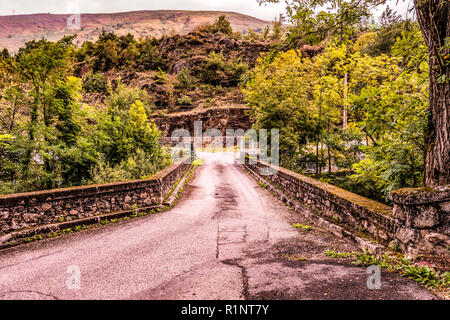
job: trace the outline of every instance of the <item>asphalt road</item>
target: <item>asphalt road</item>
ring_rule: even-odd
[[[0,251],[0,299],[263,299],[434,299],[433,295],[413,281],[391,273],[381,273],[381,289],[368,289],[367,280],[370,275],[365,268],[357,267],[348,259],[331,259],[322,254],[327,249],[346,251],[357,250],[354,245],[314,226],[311,231],[297,230],[290,225],[297,223],[308,223],[261,187],[239,167],[209,155],[209,160],[197,168],[183,195],[174,208],[169,211],[24,245]]]

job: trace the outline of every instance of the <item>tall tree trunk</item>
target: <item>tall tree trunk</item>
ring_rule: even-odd
[[[348,74],[349,73],[345,72],[344,79],[344,84],[343,97],[344,95],[343,102],[344,100],[343,107],[343,130],[345,131],[347,130],[348,122]]]
[[[419,23],[427,46],[429,51],[430,79],[429,106],[430,114],[428,122],[428,131],[426,145],[427,145],[425,157],[425,185],[431,187],[450,184],[450,72],[449,68],[450,52],[449,48],[444,48],[446,38],[450,37],[450,1],[446,0],[414,0],[416,10]]]

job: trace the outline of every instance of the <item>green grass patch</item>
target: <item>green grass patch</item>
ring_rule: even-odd
[[[339,252],[332,250],[329,249],[324,252],[324,254],[327,256],[333,258],[348,258],[352,256],[354,254],[350,252]]]
[[[396,257],[385,254],[381,256],[372,255],[366,249],[361,253],[355,252],[354,255],[356,260],[355,264],[359,266],[366,266],[375,265],[387,270],[400,273],[403,276],[413,280],[427,287],[439,289],[445,289],[450,287],[450,272],[443,272],[434,270],[431,266],[426,263],[415,263],[404,257]]]
[[[313,228],[312,227],[308,225],[299,224],[296,224],[292,225],[293,228],[307,230],[305,231],[309,231]]]
[[[202,165],[204,163],[204,159],[201,159],[199,158],[197,159],[192,162],[193,165],[198,166]]]
[[[258,185],[264,189],[267,189],[268,186],[262,182],[258,182]]]

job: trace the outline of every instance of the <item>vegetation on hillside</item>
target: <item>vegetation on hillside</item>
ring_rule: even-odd
[[[403,21],[388,8],[381,18],[381,26],[377,29],[359,24],[347,25],[345,29],[317,38],[303,38],[302,41],[311,44],[325,41],[323,52],[311,58],[294,49],[262,56],[253,70],[244,90],[246,101],[252,109],[252,117],[257,128],[280,128],[280,143],[281,165],[296,171],[310,173],[317,178],[379,201],[388,202],[387,195],[393,189],[422,186],[423,180],[426,129],[428,112],[428,56],[425,44],[416,22]],[[309,32],[295,28],[288,34],[288,40],[296,36],[295,32]]]
[[[148,93],[137,88],[128,87],[119,83],[114,90],[106,86],[101,76],[97,75],[82,79],[75,77],[76,72],[74,68],[79,51],[72,45],[73,37],[67,37],[57,42],[50,42],[45,39],[29,42],[13,57],[4,57],[0,62],[1,81],[0,152],[0,193],[20,192],[78,185],[138,178],[152,174],[169,164],[170,158],[158,143],[160,132],[153,122],[147,121],[152,108]],[[98,90],[110,90],[106,103],[105,110],[81,103],[83,88],[87,91]]]
[[[245,35],[234,33],[224,16],[211,25],[205,25],[185,36],[140,39],[103,32],[97,42],[86,42],[79,48],[73,46],[73,37],[66,37],[57,42],[43,40],[30,42],[12,57],[5,49],[0,56],[0,125],[1,193],[17,192],[136,178],[150,175],[168,164],[171,160],[158,141],[161,133],[149,119],[155,109],[177,110],[176,106],[212,106],[218,97],[236,102],[244,101],[250,106],[255,128],[280,128],[281,166],[310,175],[373,199],[386,202],[388,192],[396,188],[420,186],[423,180],[426,128],[428,112],[428,74],[427,50],[416,22],[403,20],[388,7],[377,26],[370,22],[361,7],[356,16],[332,32],[319,32],[318,26],[328,24],[337,17],[292,13],[291,20],[298,22],[286,29],[280,21],[260,34],[250,31]]]
[[[79,48],[74,45],[75,36],[66,37],[54,43],[45,39],[27,42],[14,56],[4,49],[0,55],[0,194],[12,193],[142,178],[151,175],[170,164],[170,155],[158,144],[161,133],[150,118],[157,107],[172,109],[177,105],[188,106],[200,103],[199,99],[212,100],[216,95],[241,99],[239,85],[242,77],[247,71],[252,59],[238,53],[242,46],[243,41],[235,39],[235,34],[225,17],[220,17],[215,23],[203,26],[189,35],[156,38],[136,39],[131,35],[118,36],[113,33],[102,32],[97,42],[85,42]],[[234,50],[226,49],[226,43],[218,44],[217,36],[225,41],[239,41]],[[132,82],[139,79],[138,73],[148,80],[145,84]],[[256,60],[259,50],[249,46]],[[176,55],[169,57],[160,50],[167,50]]]

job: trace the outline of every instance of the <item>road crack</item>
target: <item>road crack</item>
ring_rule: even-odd
[[[238,260],[234,259],[228,259],[224,260],[219,261],[226,265],[232,266],[240,268],[241,271],[242,283],[243,288],[241,293],[245,300],[248,300],[249,294],[249,287],[247,271],[246,267],[240,264],[239,264]]]
[[[59,300],[56,296],[49,294],[48,294],[33,290],[19,290],[15,291],[13,290],[11,291],[1,292],[0,295],[0,297],[4,297],[5,295],[19,293],[36,293],[36,294],[48,297],[50,297],[55,300]]]

